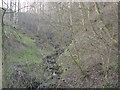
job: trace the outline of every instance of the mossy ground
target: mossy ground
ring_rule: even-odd
[[[21,83],[20,83],[15,80],[15,81],[11,79],[17,79],[17,77],[12,77],[17,73],[16,71],[26,72],[27,74],[29,71],[30,77],[28,78],[32,77],[30,78],[36,78],[37,82],[41,82],[39,80],[43,79],[42,78],[41,74],[42,75],[44,75],[39,73],[44,73],[42,68],[43,68],[41,64],[44,61],[41,59],[48,55],[52,53],[53,51],[51,50],[50,52],[49,47],[47,51],[47,48],[45,49],[38,48],[35,44],[35,41],[37,40],[34,40],[30,37],[26,35],[22,34],[18,32],[16,32],[9,27],[10,26],[5,26],[6,35],[9,36],[7,37],[12,39],[10,40],[16,40],[20,43],[22,43],[17,49],[15,45],[12,45],[12,42],[10,42],[12,46],[8,46],[9,49],[11,47],[11,49],[6,51],[6,56],[4,62],[4,70],[6,74],[6,82],[8,87],[10,83],[11,82],[13,81],[19,83],[21,85],[23,84]],[[15,42],[14,44],[16,44]],[[14,82],[13,84],[15,84]],[[22,47],[24,48],[21,48]],[[19,85],[18,86],[19,88]]]

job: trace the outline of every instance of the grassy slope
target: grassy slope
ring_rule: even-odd
[[[9,83],[11,79],[11,75],[12,75],[16,72],[15,69],[17,69],[19,70],[20,67],[20,71],[23,71],[31,73],[32,77],[35,77],[35,75],[38,81],[40,78],[39,72],[40,73],[42,72],[40,68],[39,64],[42,63],[42,58],[45,56],[50,55],[48,54],[52,53],[52,49],[50,52],[48,47],[48,51],[47,48],[45,49],[38,48],[35,44],[35,40],[31,39],[32,38],[28,36],[20,33],[13,30],[8,26],[5,27],[6,34],[8,38],[8,40],[11,42],[7,43],[10,45],[8,46],[4,46],[12,49],[6,51],[7,56],[5,60],[6,72],[7,77],[6,79],[7,81],[5,82]],[[15,40],[19,42],[19,44],[16,44]],[[17,47],[16,49],[16,45],[18,45]],[[20,44],[21,43],[23,44]]]
[[[9,25],[6,24],[5,29],[5,31],[7,38],[5,42],[6,54],[6,58],[4,64],[4,69],[6,77],[4,81],[4,82],[8,84],[4,87],[11,87],[11,85],[15,86],[16,87],[22,87],[20,86],[21,84],[23,88],[24,87],[28,86],[25,84],[32,84],[30,83],[29,83],[29,79],[34,79],[34,77],[36,78],[37,82],[42,82],[44,79],[42,75],[44,74],[44,70],[42,66],[43,65],[42,62],[43,60],[41,59],[48,55],[52,55],[50,54],[53,53],[54,49],[55,48],[51,46],[47,43],[47,46],[46,43],[42,45],[41,44],[42,48],[40,46],[38,47],[35,42],[42,43],[42,39],[44,40],[44,38],[35,38],[37,37],[32,33],[27,33],[31,30],[24,30],[24,28],[14,24],[10,22],[9,21]],[[13,76],[19,73],[18,72],[18,71],[28,73],[23,77],[29,78],[25,80],[28,83],[21,83],[24,81],[18,81],[19,76],[20,77],[22,78],[21,73],[21,75]],[[25,33],[27,34],[22,34]],[[33,83],[35,82],[34,80]],[[46,42],[48,41],[44,41]],[[18,76],[18,78],[16,77]],[[27,85],[29,86],[31,85]],[[39,39],[41,40],[38,40]]]

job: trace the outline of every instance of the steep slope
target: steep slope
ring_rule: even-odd
[[[105,3],[105,5],[106,6],[102,7],[102,3],[99,3],[99,9],[100,13],[97,14],[97,10],[94,8],[91,10],[89,18],[85,20],[85,25],[82,29],[81,27],[80,30],[74,37],[73,41],[70,45],[60,57],[59,56],[58,62],[61,67],[62,67],[63,71],[61,77],[64,81],[64,83],[58,83],[63,87],[80,87],[82,88],[87,87],[85,88],[93,87],[91,88],[100,87],[117,87],[117,80],[118,78],[117,73],[118,53],[118,47],[116,43],[112,38],[113,38],[117,41],[118,38],[117,33],[118,33],[117,26],[117,5],[113,3]],[[109,31],[105,33],[104,31]]]
[[[48,79],[52,77],[52,75],[53,69],[48,69],[51,71],[47,71],[46,67],[48,66],[46,65],[54,66],[54,65],[58,67],[57,62],[56,64],[56,59],[59,55],[59,52],[61,52],[63,45],[65,48],[66,44],[66,43],[63,42],[67,42],[68,45],[70,41],[70,37],[69,39],[66,38],[62,43],[61,38],[61,37],[58,33],[60,32],[55,31],[52,27],[46,24],[45,24],[43,20],[42,21],[41,26],[43,22],[42,30],[41,28],[39,31],[40,32],[36,34],[36,31],[35,33],[38,24],[35,22],[33,23],[29,22],[30,19],[31,21],[30,15],[27,13],[22,13],[23,15],[20,20],[19,18],[19,23],[17,24],[11,21],[10,22],[6,13],[4,20],[5,25],[4,26],[4,30],[6,37],[4,43],[5,53],[5,57],[3,66],[4,76],[3,82],[5,83],[4,87],[15,88],[26,87],[35,88],[40,86],[40,84],[42,88],[45,85],[40,83],[42,83],[46,82]],[[49,63],[47,56],[48,57],[55,57],[54,60],[54,64]],[[34,21],[39,18],[37,16],[36,14],[36,19],[32,18],[33,20]],[[51,80],[49,84],[48,82],[47,85],[51,84]],[[27,18],[27,20],[24,20],[24,18]],[[35,23],[36,26],[34,26],[34,23]],[[50,31],[49,29],[51,29],[51,33]],[[52,60],[53,59],[48,59],[50,60]],[[70,35],[68,34],[67,34],[68,36]],[[68,37],[66,36],[65,36],[64,37]],[[22,20],[23,18],[23,22]]]
[[[118,34],[117,27],[117,3],[83,3],[82,9],[83,16],[77,15],[83,18],[79,19],[74,28],[75,33],[65,28],[64,29],[59,27],[55,28],[50,25],[50,19],[47,15],[43,17],[43,16],[39,17],[39,15],[35,14],[23,13],[19,13],[19,16],[17,24],[12,22],[7,19],[7,14],[4,20],[5,20],[5,25],[4,30],[7,37],[4,42],[5,53],[4,66],[3,70],[5,71],[4,75],[6,86],[4,87],[15,88],[30,88],[53,87],[53,88],[60,87],[74,88],[81,87],[79,88],[89,87],[117,87],[117,73],[118,65],[117,67],[118,53],[118,45],[117,41],[118,37],[117,32]],[[89,15],[87,8],[88,4],[90,7]],[[78,8],[74,10],[79,10]],[[73,34],[73,37],[70,35]],[[76,5],[78,4],[73,4]]]

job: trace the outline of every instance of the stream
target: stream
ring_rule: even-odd
[[[39,86],[38,88],[47,86],[48,88],[50,84],[51,86],[51,83],[55,82],[54,83],[54,84],[58,84],[57,83],[60,77],[60,74],[63,72],[60,67],[57,63],[57,58],[65,51],[63,49],[59,49],[57,50],[56,50],[54,54],[47,56],[44,58],[43,57],[43,62],[45,66],[45,70],[44,71],[47,75],[44,77],[49,77],[49,79],[48,79]]]

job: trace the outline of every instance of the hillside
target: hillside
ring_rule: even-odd
[[[42,28],[37,35],[35,31],[36,29],[38,24],[37,23],[35,24],[29,23],[31,22],[24,19],[24,18],[28,17],[28,20],[31,20],[30,15],[25,13],[20,13],[19,16],[21,16],[17,25],[7,19],[7,14],[6,14],[4,22],[5,24],[4,29],[6,37],[5,41],[4,42],[4,50],[6,57],[5,55],[4,66],[3,71],[5,72],[4,79],[3,79],[6,86],[14,88],[15,87],[29,87],[33,84],[34,85],[30,87],[35,87],[36,83],[34,82],[40,83],[44,81],[42,80],[47,80],[44,75],[47,71],[43,69],[47,67],[47,64],[43,63],[47,61],[44,59],[57,53],[58,51],[58,56],[63,48],[61,47],[66,47],[67,43],[68,45],[70,41],[70,38],[65,38],[70,36],[67,33],[62,43],[60,34],[61,35],[59,31],[55,31],[54,28],[53,28],[46,24],[43,24],[46,22],[42,20],[43,26],[39,27]],[[26,80],[26,82],[20,81],[22,80],[21,77],[24,80]],[[31,29],[31,25],[37,25],[32,27]],[[52,71],[48,72],[51,74]],[[37,19],[39,19],[37,16],[36,14]],[[35,21],[34,19],[33,17],[33,21]],[[32,13],[31,16],[33,16]],[[28,28],[29,26],[30,28],[30,29]],[[31,83],[28,82],[32,81],[31,82]],[[66,43],[63,42],[68,42]],[[57,55],[55,55],[56,56],[57,58]],[[54,62],[56,62],[55,60]],[[40,73],[42,74],[39,74]]]
[[[118,10],[117,3],[73,3],[69,5],[69,3],[49,3],[46,5],[50,6],[50,11],[47,11],[42,14],[26,12],[20,12],[15,14],[17,18],[12,21],[10,15],[5,13],[4,22],[5,23],[4,28],[5,36],[3,44],[4,57],[3,64],[3,87],[6,88],[65,88],[114,88],[118,87],[118,28],[118,17],[117,12]],[[1,18],[2,13],[1,11],[0,16]]]
[[[117,6],[114,4],[109,3],[109,4],[104,7],[106,8],[99,8],[101,12],[100,14],[96,14],[98,13],[95,11],[91,12],[91,14],[94,13],[94,18],[92,14],[87,21],[86,19],[85,25],[85,29],[84,31],[82,30],[78,32],[79,33],[74,36],[74,40],[73,41],[62,55],[59,57],[58,62],[59,63],[62,68],[63,66],[64,73],[62,73],[62,77],[65,81],[64,85],[64,87],[82,87],[87,88],[91,87],[93,88],[98,87],[96,88],[107,87],[116,87],[117,83],[117,77],[118,77],[117,73],[118,53],[118,47],[114,41],[115,40],[111,41],[111,40],[106,34],[105,32],[101,31],[102,30],[108,30],[108,32],[111,36],[113,32],[114,34],[114,39],[117,40],[117,36],[118,32],[117,27],[117,12],[112,12],[117,10]],[[93,29],[97,30],[96,31],[96,33],[95,33]],[[87,78],[84,74],[88,75],[88,77]],[[101,41],[104,39],[106,41]]]

